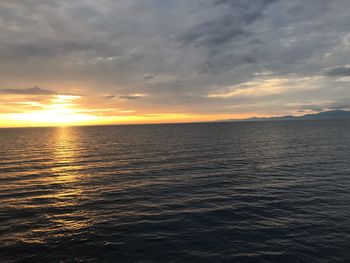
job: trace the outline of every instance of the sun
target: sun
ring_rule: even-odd
[[[11,114],[10,119],[15,122],[21,122],[22,124],[35,125],[41,125],[39,126],[47,125],[51,126],[60,125],[81,124],[90,122],[96,120],[97,118],[96,116],[80,113],[76,106],[80,105],[74,102],[82,97],[78,96],[68,95],[56,95],[49,104],[41,105],[41,109],[27,112]]]

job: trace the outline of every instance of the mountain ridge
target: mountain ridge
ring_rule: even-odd
[[[330,111],[325,111],[313,114],[308,114],[301,116],[295,116],[291,115],[276,117],[253,117],[245,119],[232,119],[222,120],[218,122],[249,122],[270,121],[285,121],[306,120],[325,120],[330,119],[328,120],[335,119],[350,119],[350,111],[340,110],[332,110]]]

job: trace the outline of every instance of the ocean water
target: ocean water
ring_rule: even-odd
[[[48,128],[0,129],[0,262],[350,262],[350,121],[307,121],[252,123],[224,123]]]

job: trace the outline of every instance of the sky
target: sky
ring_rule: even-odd
[[[350,0],[344,0],[129,0],[0,0],[0,126],[45,126],[50,125],[185,122],[236,119],[258,116],[300,115],[335,109],[350,110]]]

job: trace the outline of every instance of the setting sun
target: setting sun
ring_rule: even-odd
[[[61,94],[55,93],[49,90],[44,90],[38,87],[24,90],[18,94],[3,94],[2,100],[7,104],[0,116],[0,126],[5,127],[66,126],[87,125],[97,125],[154,123],[184,122],[203,121],[232,118],[232,114],[195,114],[188,112],[160,112],[156,109],[147,111],[133,109],[133,102],[135,94],[128,95],[126,99],[120,98],[108,101],[102,96],[96,96],[94,99],[93,96]],[[240,118],[249,117],[243,114],[237,114],[233,117]],[[40,95],[34,95],[30,93],[40,93]],[[103,102],[105,107],[100,107]]]
[[[33,124],[40,125],[53,125],[78,124],[82,124],[96,120],[98,118],[95,116],[81,113],[73,107],[80,105],[72,102],[82,97],[78,96],[66,95],[55,95],[48,105],[44,105],[37,103],[34,105],[42,108],[42,109],[25,112],[21,113],[17,113],[9,114],[8,118],[14,122],[20,122],[28,125]],[[21,103],[24,104],[29,104],[27,103]]]

